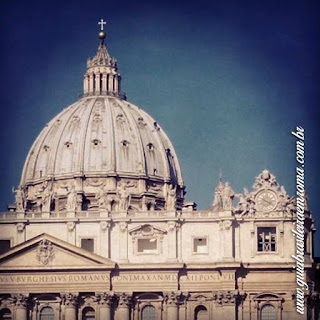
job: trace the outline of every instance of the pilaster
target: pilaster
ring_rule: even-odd
[[[110,258],[110,226],[111,226],[110,222],[106,221],[101,221],[100,224],[100,231],[101,229],[100,236],[100,255],[107,258]]]
[[[97,300],[99,304],[99,319],[102,320],[111,320],[111,311],[113,300],[113,296],[109,294],[104,292],[105,293],[97,293],[96,296]]]
[[[18,295],[14,295],[13,300],[15,303],[15,318],[18,320],[27,320],[28,318],[28,299],[26,295],[20,294],[16,294]]]
[[[116,296],[118,300],[118,304],[116,312],[116,320],[129,320],[130,318],[130,311],[131,299],[131,295],[127,294],[129,293],[122,293],[116,294]]]
[[[77,309],[78,295],[74,293],[65,293],[61,295],[64,306],[65,315],[65,319],[72,320],[76,320],[77,318]]]
[[[119,242],[119,262],[128,262],[128,226],[127,222],[121,221],[123,222],[119,222],[118,227],[119,225],[119,235],[120,233]]]
[[[177,228],[178,224],[174,221],[170,221],[167,223],[168,229],[168,261],[177,261]]]
[[[165,298],[167,314],[167,320],[175,320],[179,319],[178,306],[178,300],[180,296],[178,293],[174,292],[170,292],[165,294]]]

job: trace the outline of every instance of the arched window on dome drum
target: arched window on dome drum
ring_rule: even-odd
[[[82,320],[95,320],[95,312],[93,308],[91,307],[87,307],[83,309],[82,314]]]
[[[154,306],[148,305],[149,306],[145,306],[142,310],[142,315],[141,319],[144,320],[156,320],[157,318],[156,314],[156,310]]]
[[[40,320],[55,320],[54,311],[51,307],[47,306],[49,307],[45,307],[41,309],[40,314]]]
[[[11,311],[7,308],[0,310],[0,320],[11,320],[12,318]]]
[[[209,320],[209,316],[208,311],[206,307],[202,305],[195,307],[194,318],[194,320]]]
[[[260,320],[277,320],[277,317],[275,307],[269,304],[265,305],[264,305],[261,310],[261,315]]]

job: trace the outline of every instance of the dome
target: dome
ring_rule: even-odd
[[[167,136],[154,119],[141,109],[132,104],[114,97],[102,96],[83,98],[65,109],[49,122],[35,141],[26,160],[21,181],[21,186],[44,179],[59,179],[77,176],[100,176],[117,175],[130,178],[146,178],[159,181],[183,185],[179,164],[173,147]]]
[[[100,44],[96,56],[87,62],[87,70],[84,76],[84,93],[78,101],[63,110],[47,124],[35,141],[30,150],[24,165],[19,190],[19,197],[16,196],[17,210],[35,211],[104,209],[112,211],[112,203],[119,204],[116,208],[120,211],[121,193],[127,193],[130,200],[127,207],[122,205],[123,210],[133,209],[140,210],[152,209],[156,210],[175,209],[181,207],[183,201],[184,189],[180,166],[172,144],[157,122],[143,110],[127,101],[125,96],[121,91],[121,77],[117,71],[117,61],[110,57],[104,42],[104,38],[100,38]],[[76,199],[73,206],[68,205],[68,196],[73,192]],[[107,199],[101,202],[100,195]]]

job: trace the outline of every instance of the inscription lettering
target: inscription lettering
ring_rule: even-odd
[[[67,283],[97,283],[109,281],[110,279],[109,275],[105,274],[80,274],[76,275],[25,275],[27,276],[19,275],[0,275],[0,283],[9,283],[16,284],[14,283],[25,284],[33,284],[40,283],[38,284],[47,283]]]
[[[176,282],[178,279],[177,275],[173,274],[153,274],[149,275],[143,274],[142,275],[138,274],[134,275],[130,274],[131,275],[121,275],[113,277],[112,280],[114,282],[155,282],[159,281]]]
[[[183,282],[202,282],[213,281],[230,280],[234,281],[234,274],[225,274],[221,275],[217,273],[215,274],[191,274],[185,275],[180,277],[180,281]]]

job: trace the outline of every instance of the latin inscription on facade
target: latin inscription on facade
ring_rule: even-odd
[[[109,282],[110,278],[109,274],[103,274],[93,273],[95,274],[89,273],[91,274],[63,274],[55,275],[51,274],[41,275],[0,275],[0,285],[3,284],[43,284],[76,283],[94,283]]]
[[[123,282],[158,282],[160,281],[175,282],[178,280],[178,276],[175,274],[127,274],[125,275],[121,275],[112,277],[112,282],[118,282],[116,283]]]
[[[234,281],[234,274],[231,273],[225,274],[220,275],[219,273],[209,273],[205,274],[201,273],[201,274],[196,273],[198,274],[194,274],[182,275],[180,278],[180,282],[206,282],[225,281]]]

